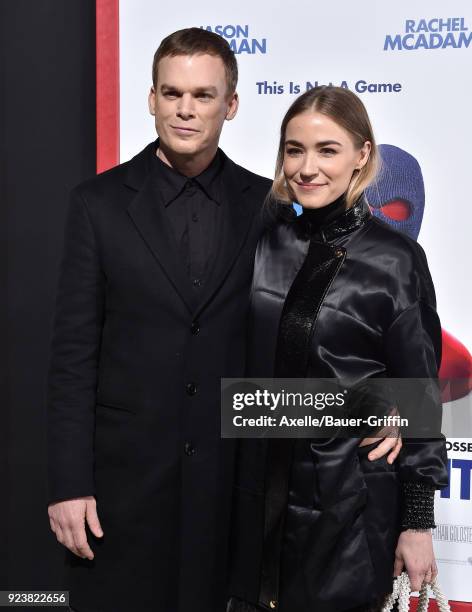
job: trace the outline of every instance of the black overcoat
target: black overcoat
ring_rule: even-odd
[[[283,612],[339,612],[363,605],[391,591],[395,548],[401,526],[402,482],[415,481],[431,489],[446,487],[448,480],[445,441],[440,432],[440,406],[433,404],[436,438],[405,441],[401,453],[392,466],[383,458],[370,462],[366,457],[372,446],[358,447],[358,438],[241,441],[236,479],[232,579],[232,594],[253,604]],[[441,354],[441,329],[435,306],[435,295],[424,252],[417,243],[372,216],[365,199],[318,229],[303,217],[279,224],[263,236],[257,250],[252,295],[248,376],[262,378],[276,375],[285,378],[338,378],[353,386],[371,377],[416,378],[436,378]]]
[[[95,557],[92,562],[67,553],[68,578],[66,586],[70,589],[72,606],[82,612],[173,612],[188,610],[207,612],[225,610],[228,522],[234,463],[234,443],[220,437],[220,377],[242,376],[244,369],[247,315],[255,249],[261,231],[260,210],[271,181],[248,172],[224,156],[223,178],[226,200],[215,266],[200,301],[196,303],[184,266],[178,260],[162,208],[154,201],[149,164],[151,144],[133,159],[74,188],[68,214],[54,328],[48,389],[50,501],[95,494],[104,537],[100,541],[87,532]]]

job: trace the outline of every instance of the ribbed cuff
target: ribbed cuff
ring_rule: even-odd
[[[402,483],[403,495],[403,505],[401,530],[414,529],[426,529],[435,528],[434,517],[434,506],[435,486],[413,481],[407,481]]]

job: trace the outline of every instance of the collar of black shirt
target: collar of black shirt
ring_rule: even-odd
[[[158,141],[156,147],[151,149],[152,161],[151,165],[152,173],[161,194],[164,206],[169,206],[182,192],[186,187],[188,183],[193,184],[203,190],[208,197],[217,204],[221,205],[221,192],[219,184],[219,178],[223,164],[223,155],[219,149],[208,167],[201,173],[194,177],[190,178],[182,174],[162,161],[156,154],[158,146]]]

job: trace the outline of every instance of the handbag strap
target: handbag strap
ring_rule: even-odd
[[[439,585],[435,579],[431,584],[431,587],[436,599],[437,604],[440,612],[452,612],[450,607],[447,599],[443,593]]]
[[[388,595],[382,608],[382,612],[391,612],[395,602],[398,601],[398,612],[409,612],[411,585],[407,572],[403,571],[399,576],[394,579],[392,593]],[[430,585],[435,597],[440,612],[452,612],[446,598],[442,592],[438,583],[435,579]],[[429,599],[428,590],[428,583],[423,583],[420,591],[417,612],[427,612]]]

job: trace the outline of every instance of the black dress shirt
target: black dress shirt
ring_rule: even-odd
[[[221,181],[222,168],[224,164],[222,156],[218,150],[210,165],[200,175],[190,178],[185,176],[165,163],[152,151],[152,170],[158,205],[163,206],[176,243],[176,247],[181,261],[195,290],[199,290],[208,279],[216,256],[218,226],[221,219],[223,201],[223,191]]]

